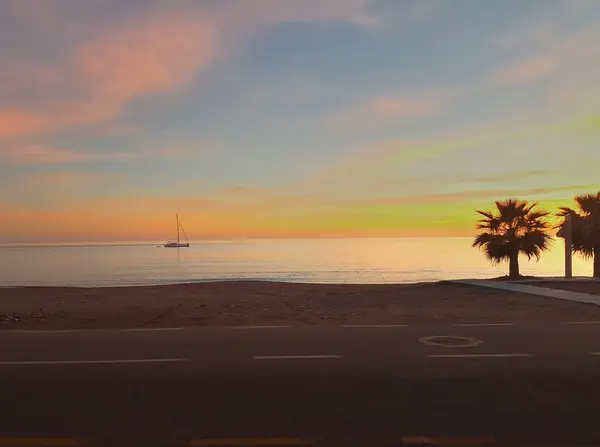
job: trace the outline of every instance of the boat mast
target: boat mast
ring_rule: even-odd
[[[180,241],[179,228],[179,221],[178,214],[176,214],[177,228],[177,241],[178,245]]]
[[[188,241],[187,235],[183,226],[183,225],[179,219],[179,224],[180,230],[183,234],[186,241],[186,243],[190,244],[189,243],[189,239]]]

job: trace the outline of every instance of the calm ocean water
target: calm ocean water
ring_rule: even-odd
[[[192,242],[190,248],[177,249],[157,247],[158,243],[110,245],[0,246],[0,286],[45,285],[98,286],[158,284],[213,280],[253,279],[321,283],[407,283],[462,278],[487,278],[506,274],[507,265],[492,267],[477,250],[470,247],[473,238],[436,238],[404,239],[275,240],[254,240],[238,242]],[[559,276],[563,274],[563,241],[557,241],[551,251],[545,255],[539,263],[521,260],[522,273],[544,276]],[[592,264],[575,257],[572,272],[577,276],[591,276]]]

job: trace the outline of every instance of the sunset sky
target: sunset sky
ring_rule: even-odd
[[[174,237],[174,213],[179,212],[190,239],[298,237],[472,236],[475,208],[490,208],[494,200],[511,196],[539,201],[553,211],[558,205],[570,205],[573,194],[600,190],[600,0],[134,0],[3,0],[0,6],[0,243],[38,241],[168,240]]]

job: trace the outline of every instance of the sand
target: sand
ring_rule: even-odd
[[[462,285],[430,283],[403,285],[322,285],[248,281],[137,287],[88,288],[31,287],[0,290],[0,329],[64,329],[89,328],[179,327],[217,325],[289,325],[392,324],[478,323],[491,322],[544,322],[578,320],[600,320],[600,307],[525,294]]]

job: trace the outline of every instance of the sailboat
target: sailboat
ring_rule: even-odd
[[[189,247],[189,242],[187,238],[187,236],[183,227],[180,221],[178,214],[176,214],[177,230],[177,240],[175,241],[171,241],[164,244],[164,247],[170,248]],[[185,242],[181,242],[180,239],[180,228],[185,238]]]

